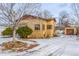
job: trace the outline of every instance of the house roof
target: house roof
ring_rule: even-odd
[[[47,19],[36,16],[30,15],[23,15],[25,16],[20,17],[24,20],[28,18],[35,19],[40,18],[38,19],[49,21],[54,20],[56,23],[56,19],[54,18]]]

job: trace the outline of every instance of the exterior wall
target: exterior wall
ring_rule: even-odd
[[[48,21],[39,19],[24,19],[26,20],[22,20],[20,23],[21,27],[23,23],[25,25],[26,25],[33,30],[32,34],[30,35],[29,36],[29,37],[36,38],[43,38],[49,36],[53,36],[54,35],[54,31],[55,27],[54,26],[55,24],[53,20],[52,21]],[[34,28],[35,24],[40,24],[40,30],[35,30],[35,26]],[[53,25],[52,28],[53,29],[47,30],[47,26],[48,24]],[[43,31],[42,28],[43,23],[45,25],[45,29]]]
[[[52,25],[52,29],[48,29],[46,30],[47,34],[47,36],[52,37],[55,35],[55,22],[53,21],[47,21],[47,25]]]

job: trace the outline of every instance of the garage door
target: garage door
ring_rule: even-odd
[[[66,34],[69,35],[74,35],[74,29],[66,29]]]

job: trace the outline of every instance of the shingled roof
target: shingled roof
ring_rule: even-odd
[[[53,20],[56,22],[56,19],[55,18],[47,19],[36,16],[30,15],[23,15],[25,16],[20,17],[24,20],[28,18],[35,19],[39,18],[39,19],[48,21]]]

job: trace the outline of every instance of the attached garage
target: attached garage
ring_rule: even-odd
[[[67,35],[76,35],[77,33],[77,28],[73,27],[66,27],[64,31],[64,34]]]

